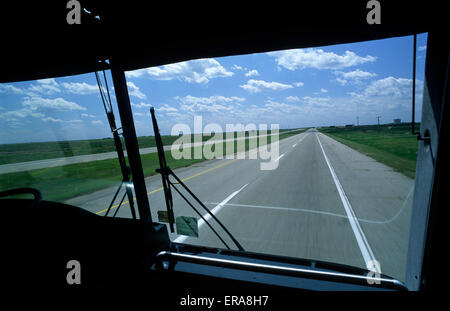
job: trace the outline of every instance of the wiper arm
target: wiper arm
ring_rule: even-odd
[[[117,190],[114,195],[112,200],[104,216],[106,217],[112,208],[113,204],[123,185],[125,185],[125,192],[113,216],[114,218],[121,207],[124,200],[125,196],[128,196],[128,200],[132,215],[133,219],[136,219],[136,214],[134,206],[134,200],[132,190],[132,183],[130,180],[130,170],[126,163],[125,157],[121,140],[120,139],[117,127],[116,126],[115,119],[112,107],[105,71],[102,72],[104,77],[108,98],[104,93],[104,89],[101,83],[101,81],[97,72],[95,72],[96,78],[105,111],[110,127],[114,140],[122,175],[122,180]]]
[[[169,174],[166,173],[167,169],[168,169],[165,157],[163,146],[158,127],[153,107],[151,107],[150,110],[153,126],[158,155],[160,165],[160,169],[155,171],[160,173],[162,178],[162,183],[164,192],[169,223],[170,227],[170,230],[173,234],[174,230],[174,226],[173,201],[171,192],[170,183],[168,177]]]
[[[172,186],[188,204],[203,220],[221,241],[229,250],[230,248],[217,232],[185,196],[176,188],[175,184],[170,181],[169,176],[171,175],[175,179],[177,184],[181,185],[200,205],[223,229],[231,239],[240,251],[244,251],[244,249],[240,244],[228,230],[206,206],[197,197],[167,165],[162,142],[153,107],[150,108],[150,109],[157,148],[160,168],[155,171],[161,174],[167,209],[170,228],[173,233],[174,216],[173,213],[173,200],[170,186]]]

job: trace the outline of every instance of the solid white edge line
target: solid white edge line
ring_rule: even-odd
[[[347,218],[347,215],[343,215],[334,213],[320,211],[312,210],[297,208],[279,207],[273,206],[262,206],[258,205],[240,204],[228,203],[224,205],[238,207],[248,207],[253,208],[268,209],[283,210],[297,212],[307,212],[315,214],[326,215],[338,217]],[[214,205],[219,204],[216,202],[210,202],[212,203],[205,202],[205,204],[210,204]]]
[[[358,221],[349,201],[339,180],[325,152],[323,147],[317,134],[316,133],[316,137],[318,141],[324,157],[329,169],[337,189],[345,210],[354,234],[363,257],[367,268],[371,270],[375,269],[377,273],[381,273],[379,266],[374,263],[376,259]]]
[[[225,204],[229,201],[247,186],[249,184],[246,184],[243,186],[238,190],[232,193],[215,207],[210,211],[215,215],[223,208]],[[181,243],[185,241],[189,236],[184,236],[184,235],[176,238],[173,242]],[[198,231],[205,223],[206,222],[202,219],[201,218],[198,222]],[[207,214],[203,215],[204,219],[207,221],[211,219],[212,218],[210,214],[206,213]]]

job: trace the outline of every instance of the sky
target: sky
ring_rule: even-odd
[[[398,117],[404,122],[411,122],[412,75],[413,61],[413,36],[402,37],[347,44],[205,59],[200,59],[125,72],[137,135],[142,136],[153,135],[149,109],[154,106],[162,135],[170,133],[175,124],[186,124],[193,130],[194,116],[202,116],[203,127],[215,122],[225,130],[227,124],[266,124],[270,130],[271,124],[278,124],[280,128],[293,128],[353,124],[376,124],[378,115],[381,123],[389,123]],[[80,75],[21,82],[0,84],[0,144],[29,142],[103,138],[112,137],[110,132],[94,73]],[[420,121],[427,36],[421,33],[417,36],[416,85],[416,120]],[[120,127],[120,119],[115,102],[113,83],[107,71],[117,123]]]

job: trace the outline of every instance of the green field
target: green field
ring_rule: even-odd
[[[59,201],[63,201],[70,198],[119,184],[121,177],[120,167],[117,159],[108,159],[105,160],[74,164],[22,172],[2,174],[0,176],[0,190],[4,190],[21,187],[33,187],[38,189],[42,192],[44,200]],[[155,169],[159,167],[157,153],[150,153],[141,155],[142,164],[145,176],[150,176],[155,174]],[[194,149],[189,148],[191,152],[191,159],[181,159],[177,160],[173,158],[170,151],[165,152],[168,165],[173,169],[191,165],[206,160],[205,158],[199,159],[193,159]],[[284,133],[280,133],[279,138],[280,140],[302,132],[305,130],[298,130],[294,132]],[[250,144],[248,138],[245,141],[245,150],[248,150]],[[226,149],[224,145],[222,154],[226,155]],[[271,143],[270,135],[266,142]],[[239,142],[235,141],[235,151],[238,143]]]
[[[7,144],[0,144],[0,165],[5,164],[17,163],[30,161],[68,157],[82,155],[102,153],[116,151],[113,138],[106,138],[102,139],[80,140],[65,141]],[[139,148],[156,147],[155,136],[143,136],[138,138]],[[178,136],[162,136],[163,145],[171,145],[175,140],[179,138]],[[199,139],[205,141],[211,138],[210,136],[203,136]],[[217,138],[221,139],[226,135],[217,133]],[[286,129],[280,129],[280,134],[285,131],[289,131]],[[194,136],[192,133],[191,140],[194,141]],[[237,132],[234,132],[234,136],[237,137]],[[266,132],[270,135],[270,129]],[[125,144],[122,139],[123,146]]]
[[[318,128],[319,131],[344,144],[378,161],[387,165],[409,177],[414,178],[415,174],[418,143],[416,136],[411,134],[411,124],[405,123],[404,124],[396,125],[391,124],[383,125],[356,126],[347,128],[329,127]],[[416,131],[418,131],[420,124],[417,124]]]

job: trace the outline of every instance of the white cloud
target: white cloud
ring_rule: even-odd
[[[166,112],[176,112],[179,110],[166,104],[165,104],[161,107],[156,109],[159,111]]]
[[[127,85],[129,93],[130,96],[134,96],[140,99],[145,99],[146,97],[146,95],[140,91],[139,87],[137,86],[132,82],[127,82]]]
[[[131,106],[138,108],[149,108],[153,106],[151,104],[147,104],[143,102],[142,102],[138,104],[131,103]]]
[[[364,95],[369,96],[387,96],[397,98],[407,98],[411,96],[412,90],[412,79],[400,78],[395,78],[391,76],[386,78],[374,81],[364,90]]]
[[[286,101],[289,102],[298,102],[300,101],[299,97],[295,96],[288,96],[287,98],[286,96]]]
[[[230,111],[234,109],[232,107],[218,104],[213,104],[207,105],[199,103],[193,103],[191,104],[181,104],[180,109],[194,113],[201,112],[211,112],[215,113],[223,111]]]
[[[46,78],[48,79],[44,79],[36,80],[36,82],[38,82],[39,84],[46,85],[52,85],[57,86],[57,83],[54,78]]]
[[[302,82],[296,82],[292,84],[297,87],[301,87],[305,84]]]
[[[95,115],[84,113],[82,113],[81,116],[84,117],[94,118],[95,116]]]
[[[349,92],[350,100],[360,106],[362,106],[375,113],[380,113],[383,111],[391,111],[397,109],[410,109],[411,105],[412,89],[412,79],[401,78],[389,77],[373,81],[363,90],[359,92]],[[416,80],[416,101],[421,102],[423,90],[423,81],[419,80]]]
[[[99,92],[98,86],[96,85],[92,85],[85,82],[81,82],[81,83],[77,82],[73,82],[67,83],[69,82],[64,82],[60,84],[70,93],[81,95],[93,94]]]
[[[29,92],[35,92],[48,95],[61,92],[60,88],[57,82],[52,78],[48,79],[46,79],[36,80],[37,84],[32,84],[28,89]]]
[[[87,109],[73,102],[71,102],[59,97],[60,98],[51,99],[43,98],[37,95],[31,95],[33,96],[28,96],[23,99],[22,104],[23,108],[16,110],[8,111],[1,114],[0,115],[1,118],[7,121],[16,121],[23,118],[32,117],[39,118],[45,122],[61,123],[63,120],[49,116],[47,116],[42,112],[49,111],[57,111],[61,112],[68,111],[83,111]],[[47,79],[45,80],[39,80],[41,85],[53,85],[53,79]]]
[[[336,71],[335,74],[339,75],[346,79],[363,79],[373,77],[377,76],[376,75],[375,73],[372,73],[360,70],[361,69],[356,69],[356,70],[348,72],[346,72]]]
[[[377,74],[364,71],[363,71],[359,69],[356,70],[348,72],[336,71],[333,73],[339,77],[335,80],[342,85],[346,85],[348,81],[354,82],[358,82],[363,79],[366,79],[371,78],[377,76]]]
[[[18,94],[24,94],[24,91],[20,88],[15,87],[14,85],[8,84],[0,84],[0,93]]]
[[[234,97],[228,97],[217,95],[212,96],[208,97],[197,97],[189,95],[188,95],[184,97],[181,97],[177,96],[173,98],[180,101],[183,103],[198,103],[207,104],[222,103],[226,103],[241,102],[245,101],[245,98],[233,96]]]
[[[63,120],[54,118],[52,117],[46,117],[41,120],[45,122],[61,123],[63,122]]]
[[[331,99],[330,97],[314,97],[306,96],[304,97],[303,98],[303,102],[311,106],[326,108],[333,107],[334,105],[330,103]]]
[[[321,88],[320,92],[322,93],[326,93],[329,91],[327,89]]]
[[[368,55],[364,57],[358,55],[351,51],[347,51],[341,55],[331,52],[326,52],[321,49],[307,48],[309,49],[299,49],[271,52],[267,55],[274,56],[278,65],[292,71],[293,70],[309,68],[324,69],[340,69],[375,61],[376,57]]]
[[[58,84],[55,79],[51,78],[52,79],[46,79],[36,80],[36,82],[28,86],[28,88],[19,88],[8,84],[4,85],[0,85],[0,93],[9,93],[16,94],[25,95],[33,97],[44,95],[51,95],[56,93],[60,93],[64,91],[74,94],[84,95],[88,94],[92,94],[98,92],[98,86],[89,84],[84,82],[80,83],[76,82],[65,82]]]
[[[90,122],[93,124],[96,125],[103,125],[103,122],[100,120],[94,120]]]
[[[87,109],[73,102],[68,101],[60,97],[53,99],[49,99],[38,96],[34,96],[32,97],[26,97],[22,103],[23,106],[28,107],[32,110],[44,109],[48,109],[60,111],[72,111],[77,110],[84,111]]]
[[[144,69],[139,69],[131,71],[128,71],[125,73],[127,78],[139,78],[145,76],[147,69],[143,68]]]
[[[238,65],[234,64],[232,68],[232,69],[237,70],[246,70],[246,68],[244,68]]]
[[[170,112],[166,113],[167,116],[174,117],[179,117],[183,116],[183,114],[176,112]]]
[[[214,59],[200,59],[188,61],[165,65],[158,67],[154,67],[127,72],[127,77],[133,78],[144,77],[148,77],[157,80],[165,80],[180,79],[190,83],[202,83],[200,84],[208,83],[210,79],[221,77],[231,77],[234,73],[226,70],[219,62]]]
[[[46,116],[42,113],[36,112],[31,109],[27,108],[22,108],[22,109],[4,112],[0,114],[0,118],[1,118],[7,121],[16,121],[16,120],[25,118],[31,116],[31,117],[42,118]]]
[[[279,111],[289,113],[295,111],[302,111],[303,109],[299,106],[292,104],[281,103],[270,100],[266,101],[265,107],[269,109],[271,111]]]
[[[26,88],[26,87],[21,88],[10,84],[0,84],[0,93],[5,93],[22,95],[35,96],[40,96],[39,94],[49,95],[61,92],[60,86],[52,77],[51,79],[45,79],[37,80]]]
[[[348,81],[344,79],[339,78],[335,78],[337,79],[335,80],[343,86],[346,85]]]
[[[260,73],[256,70],[250,70],[252,71],[248,71],[245,75],[247,77],[254,76],[258,76],[259,74]]]
[[[264,89],[277,90],[283,90],[288,89],[294,87],[291,85],[285,84],[277,82],[268,82],[261,80],[255,80],[251,79],[244,85],[240,85],[240,87],[247,91],[251,93],[255,93],[259,92]]]
[[[46,79],[38,80],[27,87],[20,88],[9,84],[4,84],[0,85],[0,93],[8,93],[13,94],[26,95],[31,97],[35,97],[45,95],[51,95],[57,93],[61,93],[66,90],[69,93],[83,95],[88,94],[92,94],[98,92],[98,86],[89,84],[84,82],[80,83],[76,82],[65,82],[58,84],[55,79],[51,79]]]
[[[425,45],[421,46],[419,46],[418,49],[418,51],[425,51],[427,48],[427,46]]]
[[[214,96],[206,97],[197,97],[189,95],[183,97],[177,96],[173,98],[181,102],[180,109],[185,111],[194,112],[216,112],[227,111],[229,112],[234,110],[232,104],[237,105],[241,105],[238,103],[245,101],[245,98],[237,97]]]

